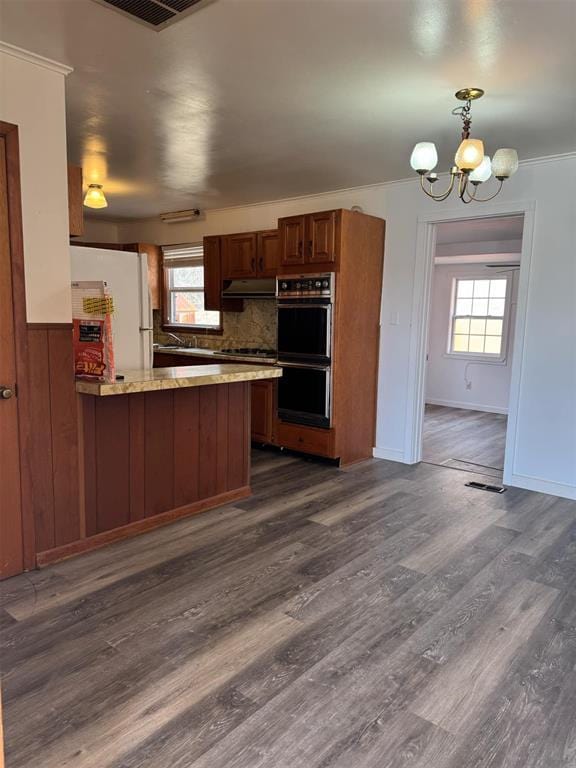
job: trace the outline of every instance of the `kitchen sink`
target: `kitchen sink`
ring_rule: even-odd
[[[194,347],[187,347],[180,345],[158,345],[153,347],[155,351],[193,352],[209,354],[212,350],[202,348]]]
[[[179,345],[159,345],[154,347],[155,350],[160,351],[179,351],[188,350],[192,348],[190,348]]]

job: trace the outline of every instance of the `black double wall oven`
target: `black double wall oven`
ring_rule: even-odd
[[[283,375],[278,381],[278,416],[282,421],[325,428],[331,427],[332,375],[332,321],[334,298],[334,273],[313,275],[301,275],[277,278],[278,335],[278,360],[283,368]]]

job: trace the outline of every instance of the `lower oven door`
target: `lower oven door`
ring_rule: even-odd
[[[329,428],[331,424],[331,371],[329,366],[315,366],[284,362],[279,362],[283,369],[283,375],[278,381],[278,416],[282,421],[306,425]]]

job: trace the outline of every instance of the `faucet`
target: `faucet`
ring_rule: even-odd
[[[169,331],[166,335],[172,338],[177,342],[179,346],[186,347],[188,346],[188,343],[184,340],[175,334],[170,332]]]
[[[192,335],[192,342],[183,339],[175,334],[171,332],[167,332],[166,336],[167,335],[174,339],[178,344],[180,346],[184,348],[198,347],[197,339],[197,335]]]

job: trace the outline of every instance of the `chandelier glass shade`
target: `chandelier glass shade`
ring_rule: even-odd
[[[470,172],[479,167],[483,161],[484,155],[483,141],[469,138],[462,141],[455,155],[455,165],[462,171]]]
[[[108,204],[101,184],[91,183],[88,188],[84,198],[84,206],[91,208],[98,209],[107,207]]]
[[[411,167],[420,175],[421,187],[428,196],[437,201],[442,201],[448,198],[456,186],[461,200],[465,203],[474,201],[485,202],[494,198],[500,192],[504,181],[515,173],[518,167],[518,156],[516,150],[509,148],[498,149],[492,159],[484,153],[484,141],[470,137],[471,121],[471,102],[485,94],[481,88],[465,88],[455,94],[458,99],[465,102],[464,106],[455,108],[452,113],[461,117],[463,123],[461,141],[454,158],[454,164],[450,171],[450,181],[447,189],[443,192],[435,194],[432,187],[438,180],[438,174],[432,171],[438,164],[438,154],[434,142],[420,142],[415,145],[410,160]],[[477,197],[478,187],[488,181],[493,175],[499,184],[495,191],[488,197]]]

